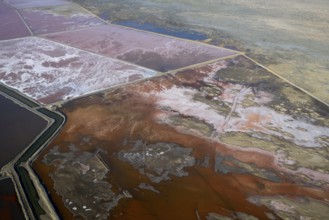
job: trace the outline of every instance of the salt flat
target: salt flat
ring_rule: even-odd
[[[31,34],[16,10],[12,8],[8,5],[0,1],[0,40],[4,40],[9,39],[23,37],[31,35]]]
[[[155,30],[163,28],[164,33],[189,30],[210,37],[202,42],[190,41],[107,23],[81,7],[59,0],[34,1],[7,0],[20,14],[34,36],[0,41],[0,81],[51,108],[57,109],[66,116],[66,123],[53,140],[32,161],[33,171],[39,176],[33,182],[51,193],[44,196],[41,189],[35,202],[41,204],[51,197],[48,207],[54,207],[62,219],[95,218],[155,219],[326,219],[329,212],[328,200],[329,172],[328,148],[329,144],[329,110],[327,105],[291,83],[298,82],[310,89],[315,85],[325,94],[327,49],[326,29],[321,29],[326,22],[326,7],[321,0],[315,0],[316,6],[301,0],[290,0],[291,8],[283,1],[270,2],[265,0],[211,1],[202,2],[161,0],[83,1],[75,0],[113,22],[129,24],[130,19],[139,27],[155,25]],[[254,61],[250,55],[270,67],[281,67],[284,72],[277,73]],[[3,3],[2,10],[8,8],[9,18],[16,11]],[[46,218],[55,213],[51,209],[48,214],[34,217]],[[294,76],[289,82],[277,76]],[[245,51],[246,54],[214,45]],[[5,20],[0,20],[0,24],[9,27]]]
[[[132,63],[159,71],[165,72],[171,70],[197,64],[203,62],[236,54],[236,52],[222,48],[171,37],[127,28],[115,25],[104,25],[86,29],[47,35],[46,38],[76,47],[80,48],[121,60],[127,61]]]
[[[76,29],[104,24],[102,20],[89,13],[81,8],[75,5],[57,5],[55,6],[37,7],[22,9],[21,8],[20,12],[26,21],[30,28],[34,34],[42,34]]]
[[[59,109],[68,116],[68,120],[58,137],[52,142],[36,160],[33,166],[52,193],[55,204],[65,205],[59,210],[68,220],[80,215],[87,219],[96,217],[123,216],[127,219],[148,219],[148,216],[172,219],[192,219],[199,215],[201,219],[234,219],[239,216],[243,219],[280,219],[307,218],[322,219],[329,210],[326,202],[329,198],[327,187],[329,183],[327,148],[329,144],[329,112],[327,107],[254,63],[244,56],[231,58],[161,76],[106,91],[74,100],[64,105]],[[102,164],[92,159],[94,154],[102,158]],[[72,182],[77,182],[82,179],[81,183],[72,186]],[[86,208],[94,207],[87,213]]]
[[[0,81],[43,103],[50,103],[76,97],[91,92],[119,84],[146,77],[153,76],[155,71],[150,70],[100,56],[39,38],[33,37],[0,42],[1,51],[0,52]]]

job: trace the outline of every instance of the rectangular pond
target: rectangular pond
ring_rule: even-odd
[[[16,10],[11,7],[5,3],[1,2],[0,3],[0,40],[4,40],[9,39],[23,37],[31,35],[31,34],[20,17]]]
[[[0,147],[1,152],[0,157],[0,168],[4,165],[11,161],[17,155],[30,145],[31,142],[45,129],[47,125],[47,121],[38,115],[19,105],[4,96],[0,94],[0,115],[1,113],[0,122],[0,138],[1,142]]]
[[[40,38],[32,37],[18,40],[0,42],[0,73],[0,81],[7,85],[15,88],[29,96],[44,103],[51,103],[64,100],[120,84],[125,83],[155,75],[155,71],[147,69],[102,56],[97,55]]]
[[[30,28],[34,34],[42,34],[63,31],[71,30],[104,24],[102,20],[93,15],[89,13],[85,10],[75,5],[60,5],[56,6],[52,6],[32,8],[22,9],[21,8],[20,12],[26,21]]]
[[[196,64],[203,62],[228,56],[236,54],[236,52],[222,48],[181,39],[138,30],[120,26],[112,25],[105,25],[87,29],[63,33],[57,33],[45,36],[49,39],[104,55],[132,63],[152,69],[163,72]]]

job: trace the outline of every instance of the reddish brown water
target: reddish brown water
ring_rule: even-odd
[[[118,193],[124,189],[130,192],[133,197],[120,200],[117,206],[110,210],[110,219],[196,219],[198,214],[202,220],[211,212],[233,217],[237,213],[246,213],[261,219],[268,219],[268,213],[277,216],[275,212],[263,205],[257,205],[247,200],[251,196],[284,196],[288,198],[310,198],[322,201],[329,199],[329,192],[322,188],[310,187],[296,176],[286,174],[275,164],[274,155],[260,151],[254,150],[247,151],[232,145],[224,144],[214,139],[210,138],[209,134],[191,133],[186,130],[183,124],[175,126],[167,121],[159,121],[177,112],[172,109],[159,105],[160,100],[169,105],[170,97],[157,97],[156,94],[176,88],[192,88],[198,94],[206,83],[205,76],[212,71],[210,66],[182,72],[180,74],[161,77],[108,92],[79,99],[65,105],[62,109],[69,118],[61,133],[34,163],[34,167],[51,193],[56,205],[66,219],[73,219],[72,213],[64,205],[65,195],[58,195],[54,188],[54,183],[49,174],[53,175],[55,171],[62,168],[53,165],[47,166],[41,161],[45,158],[57,157],[49,151],[57,146],[60,152],[69,152],[72,144],[80,151],[94,152],[98,149],[102,149],[106,154],[101,153],[103,159],[110,169],[106,179],[113,187],[113,191]],[[152,161],[152,156],[145,160],[143,165],[138,164],[138,155],[147,155],[150,151],[150,146],[161,146],[172,143],[181,151],[174,148],[170,151],[178,154],[187,150],[196,162],[182,168],[186,174],[181,176],[176,173],[185,157],[156,157],[159,161]],[[261,170],[265,174],[272,171],[272,176],[259,177],[251,171],[240,172],[236,161]],[[255,127],[260,121],[258,116],[249,118],[246,124]],[[193,120],[188,111],[184,114],[179,113],[176,120]],[[237,168],[237,171],[217,171],[225,167]],[[174,100],[174,105],[180,106],[184,99]],[[184,103],[189,106],[189,111],[193,111],[191,104],[194,100]],[[160,183],[151,178],[150,174],[160,178]],[[220,96],[223,100],[228,99],[224,91]],[[170,172],[162,177],[161,169]],[[224,162],[218,166],[218,155]],[[142,143],[143,149],[139,149],[137,143]],[[179,97],[179,93],[173,93],[172,97]],[[83,141],[85,137],[90,138],[88,142]],[[145,190],[145,185],[152,187]],[[212,90],[209,95],[218,90]],[[125,153],[129,156],[123,159]],[[90,188],[94,187],[90,182]],[[207,157],[210,159],[205,163]]]

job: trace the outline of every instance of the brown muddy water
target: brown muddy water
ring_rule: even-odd
[[[47,125],[47,121],[23,107],[15,103],[11,100],[1,95],[0,96],[0,141],[1,139],[0,147],[1,151],[0,156],[0,167],[4,166],[5,164],[9,162],[32,142],[36,138],[38,134],[43,131]]]
[[[20,220],[24,220],[25,218],[16,194],[14,185],[11,179],[7,178],[8,179],[4,179],[0,180],[0,213],[1,219],[9,220],[11,219]]]
[[[33,165],[38,174],[51,194],[51,197],[65,219],[83,218],[116,219],[281,219],[306,218],[324,219],[329,210],[327,202],[329,198],[328,187],[329,178],[327,154],[329,123],[326,106],[315,106],[316,101],[255,64],[242,56],[182,71],[75,100],[64,105],[61,109],[67,116],[68,120],[62,131],[36,160]]]

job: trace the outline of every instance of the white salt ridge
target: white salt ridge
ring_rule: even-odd
[[[174,86],[172,88],[148,94],[143,94],[146,96],[152,96],[156,98],[158,105],[162,108],[169,108],[183,115],[195,117],[208,123],[213,125],[218,133],[234,131],[249,132],[262,132],[268,134],[277,136],[293,142],[297,145],[305,147],[324,147],[325,143],[318,138],[324,136],[329,137],[329,128],[315,125],[309,123],[304,121],[294,119],[292,116],[279,113],[267,107],[263,106],[245,107],[247,108],[238,107],[234,109],[234,112],[238,113],[238,117],[231,116],[226,125],[225,118],[226,116],[221,115],[209,105],[205,103],[193,100],[193,97],[197,91],[192,89]],[[224,97],[229,93],[225,90],[220,98],[231,103],[233,102],[234,98],[230,96]],[[238,101],[238,106],[242,99],[247,95],[252,93],[251,89],[247,89]],[[159,114],[157,120],[164,122],[168,122],[164,114]],[[259,119],[258,121],[254,122],[250,120],[251,115],[256,115]],[[229,87],[229,92],[238,95],[237,92],[233,93],[235,84]],[[236,92],[245,87],[236,84]],[[251,125],[255,125],[251,128],[246,126],[251,124]],[[271,96],[268,94],[267,98]]]
[[[246,108],[237,108],[236,112],[239,113],[239,118],[231,118],[229,123],[230,127],[225,131],[240,131],[239,127],[243,127],[243,123],[248,123],[248,116],[252,114],[257,114],[261,118],[256,125],[259,126],[259,129],[249,130],[251,131],[241,130],[247,132],[260,131],[264,133],[273,135],[281,137],[285,139],[293,142],[297,145],[307,147],[323,147],[323,142],[318,139],[319,137],[324,136],[329,137],[329,128],[315,125],[299,120],[294,119],[292,116],[279,113],[269,108],[265,107],[250,107]]]
[[[193,46],[189,45],[192,43],[185,41],[177,41],[177,39],[171,39],[173,40],[165,41],[165,43],[160,46],[154,48],[154,51],[164,57],[170,58],[177,59],[177,54],[183,54],[187,55],[192,54],[196,57],[203,56],[213,56],[223,51],[223,49],[215,48],[211,48],[213,47],[199,44],[193,44]],[[142,49],[143,51],[143,48],[139,48]],[[180,57],[183,58],[185,57]]]
[[[206,66],[211,68],[211,70],[200,70],[200,73],[207,73],[207,75],[204,79],[203,78],[204,82],[213,83],[215,75],[220,69],[224,69],[227,68],[227,61],[223,60],[224,61],[217,62],[210,64],[209,64]]]
[[[155,96],[157,101],[157,105],[165,108],[169,107],[173,110],[178,112],[181,114],[195,117],[205,121],[210,124],[212,124],[216,127],[220,126],[223,121],[225,117],[219,114],[213,109],[208,105],[202,102],[196,101],[192,99],[196,91],[191,89],[185,88],[180,88],[175,86],[170,89],[164,90],[158,93],[150,93],[151,96]],[[147,95],[149,94],[144,94]]]
[[[144,96],[154,96],[158,106],[165,109],[169,108],[183,115],[195,117],[208,123],[214,126],[218,133],[234,131],[241,132],[260,132],[276,136],[290,141],[301,147],[310,147],[317,148],[327,146],[327,142],[318,139],[322,136],[329,137],[329,128],[315,125],[299,120],[294,119],[292,116],[279,113],[267,107],[262,106],[258,107],[236,108],[234,112],[238,113],[239,117],[231,117],[225,125],[225,130],[220,130],[224,127],[225,117],[221,115],[206,104],[198,101],[193,100],[193,95],[197,92],[194,90],[175,86],[169,89],[165,89],[159,92],[154,92],[150,94],[144,94]],[[274,156],[276,165],[283,171],[292,175],[305,175],[316,181],[324,181],[329,183],[329,174],[324,173],[302,167],[295,170],[288,169],[281,164],[293,164],[296,162],[288,159],[279,152],[278,154],[273,154],[257,148],[250,147],[250,149],[246,148],[242,148],[235,146],[243,151],[252,151],[259,152],[266,155],[270,155]],[[162,123],[171,124],[169,117],[174,113],[161,113],[156,116],[156,120]],[[245,126],[253,122],[247,119],[249,115],[259,115],[259,120],[254,125],[251,130]],[[214,137],[206,137],[218,140],[218,136]],[[175,126],[177,130],[182,130],[179,126]],[[264,102],[267,102],[270,95],[269,94]],[[228,102],[233,102],[230,96]],[[248,89],[244,95],[248,95]]]
[[[10,41],[0,42],[0,81],[9,86],[13,87],[37,100],[45,99],[47,103],[75,97],[113,86],[119,84],[129,82],[129,76],[138,75],[144,78],[156,75],[155,71],[135,66],[112,59],[93,54],[46,40],[40,38],[30,37],[29,38],[19,39]],[[54,96],[49,102],[44,98]]]

